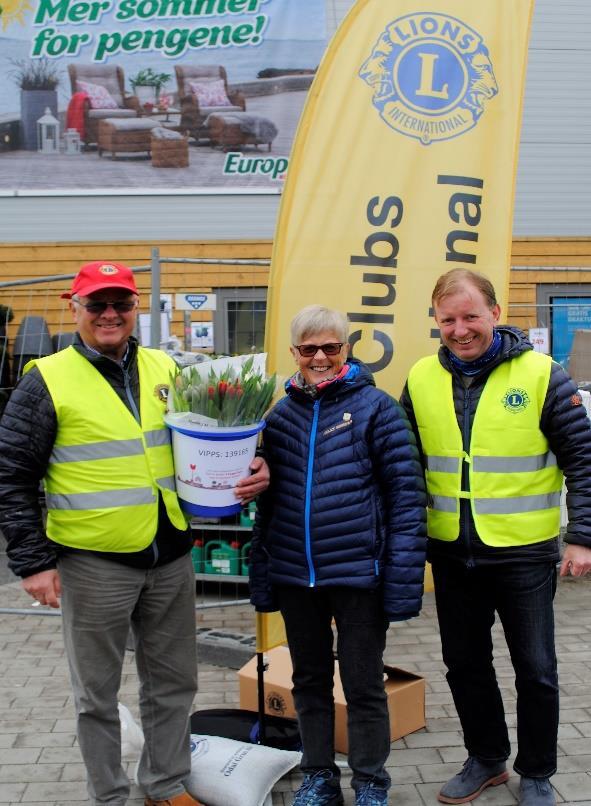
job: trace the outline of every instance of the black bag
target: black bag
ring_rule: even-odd
[[[218,736],[255,744],[260,744],[260,726],[258,713],[241,709],[207,709],[194,712],[190,718],[191,734]],[[297,720],[273,715],[265,715],[264,719],[265,745],[279,749],[301,751],[302,747]]]

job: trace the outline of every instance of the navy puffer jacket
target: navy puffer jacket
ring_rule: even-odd
[[[385,614],[392,622],[418,615],[421,606],[426,543],[426,499],[422,472],[414,437],[402,408],[389,395],[377,389],[366,366],[350,358],[347,375],[329,385],[316,400],[289,382],[286,386],[287,395],[271,410],[263,436],[265,456],[271,470],[271,485],[259,500],[250,553],[251,601],[258,610],[277,610],[273,586],[345,586],[382,590]]]

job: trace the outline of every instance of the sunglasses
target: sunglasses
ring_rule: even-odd
[[[328,343],[321,345],[308,344],[298,345],[293,345],[299,352],[302,357],[313,357],[320,350],[327,356],[334,356],[338,354],[342,348],[344,343]]]
[[[90,313],[95,314],[101,314],[105,312],[108,307],[112,307],[115,312],[120,314],[130,312],[137,306],[137,301],[93,301],[89,303],[83,303],[78,300],[74,299],[74,302],[84,308]]]

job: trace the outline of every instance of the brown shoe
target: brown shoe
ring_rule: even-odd
[[[145,799],[144,806],[204,806],[202,804],[186,792],[185,793],[163,800],[155,800],[148,798]]]

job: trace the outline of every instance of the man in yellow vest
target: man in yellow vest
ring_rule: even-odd
[[[401,400],[411,421],[421,449],[428,492],[428,557],[432,564],[443,657],[447,670],[447,678],[462,726],[468,757],[461,771],[443,786],[438,797],[441,803],[456,804],[473,801],[486,787],[506,782],[510,746],[503,704],[493,665],[492,626],[497,613],[503,627],[516,677],[518,750],[513,768],[520,776],[519,806],[550,806],[556,802],[549,779],[556,771],[558,715],[558,686],[554,634],[553,607],[558,562],[561,575],[581,576],[591,571],[591,428],[578,391],[564,370],[548,356],[536,352],[519,329],[499,325],[500,311],[492,284],[483,275],[457,268],[440,277],[432,294],[433,307],[442,342],[438,355],[423,358],[412,367]],[[566,478],[569,519],[564,556],[559,556],[560,500],[564,474]]]
[[[195,583],[190,554],[192,539],[175,491],[172,451],[163,418],[170,374],[176,371],[175,363],[164,352],[139,347],[133,336],[138,310],[138,292],[131,269],[119,263],[99,261],[83,265],[66,294],[78,330],[73,345],[55,354],[32,362],[11,396],[0,423],[0,527],[6,539],[10,568],[21,577],[24,589],[41,604],[57,608],[61,598],[64,639],[75,699],[78,739],[87,772],[88,790],[92,804],[124,805],[131,789],[121,762],[120,724],[117,701],[126,646],[131,629],[140,684],[140,710],[145,740],[137,774],[147,804],[197,805],[182,784],[190,771],[189,717],[197,683],[194,597]],[[267,484],[260,474],[242,482],[238,495],[247,500]],[[44,526],[38,493],[43,478],[48,519]]]

